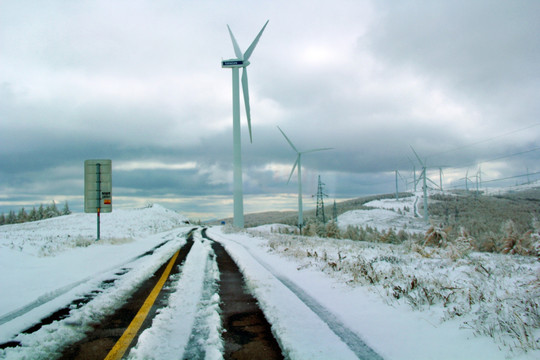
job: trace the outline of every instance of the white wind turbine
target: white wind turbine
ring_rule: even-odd
[[[236,59],[222,60],[222,68],[232,68],[233,98],[233,183],[234,205],[234,218],[233,223],[235,227],[244,228],[243,202],[242,177],[241,150],[240,113],[239,88],[239,69],[243,68],[242,77],[242,86],[247,120],[250,138],[250,142],[252,142],[251,120],[250,111],[248,83],[247,71],[246,67],[250,64],[249,59],[269,21],[267,21],[245,53],[242,53],[234,36],[228,25],[227,26],[234,48]]]
[[[322,148],[309,150],[300,152],[297,149],[290,140],[285,134],[278,125],[278,128],[289,144],[297,154],[297,157],[291,172],[287,183],[289,183],[292,176],[297,166],[298,166],[298,209],[299,207],[298,214],[298,225],[301,231],[303,224],[303,216],[302,195],[302,191],[301,168],[301,158],[302,154],[319,151],[330,150],[333,148]]]
[[[427,223],[428,219],[429,221],[428,206],[427,182],[426,181],[427,177],[426,170],[427,172],[426,164],[426,160],[422,161],[412,146],[410,146],[412,150],[418,161],[422,167],[422,171],[418,180],[423,179],[423,203],[424,219]]]

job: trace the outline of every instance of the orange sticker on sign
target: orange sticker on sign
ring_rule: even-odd
[[[111,203],[111,199],[104,199],[104,204],[106,205],[110,205]]]

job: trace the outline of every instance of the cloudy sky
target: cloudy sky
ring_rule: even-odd
[[[226,25],[230,25],[242,50],[247,48],[266,21],[270,21],[251,58],[249,71],[253,140],[250,144],[243,107],[241,112],[245,212],[296,209],[297,177],[286,183],[296,156],[276,127],[280,126],[300,150],[331,146],[334,150],[303,156],[303,185],[306,208],[313,207],[318,174],[326,185],[327,201],[395,191],[395,170],[400,170],[399,190],[412,189],[413,162],[418,173],[420,168],[411,146],[427,164],[429,177],[439,184],[439,167],[443,167],[443,188],[465,188],[465,174],[474,181],[480,168],[484,186],[512,184],[539,178],[540,114],[540,1],[381,1],[357,0],[245,1],[129,0],[55,1],[1,0],[0,5],[0,213],[46,203],[67,201],[73,210],[82,212],[84,160],[105,158],[113,160],[113,201],[115,207],[133,207],[155,202],[200,219],[232,216],[232,98],[231,69],[221,69],[221,60],[235,57]]]

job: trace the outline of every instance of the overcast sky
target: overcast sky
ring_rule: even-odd
[[[526,175],[540,172],[540,1],[318,1],[171,1],[44,1],[2,0],[0,4],[0,213],[66,199],[73,210],[83,211],[83,160],[104,158],[113,160],[113,206],[117,208],[157,203],[200,219],[232,216],[232,96],[231,69],[221,69],[221,60],[235,57],[226,25],[230,26],[244,52],[266,21],[270,21],[250,59],[249,71],[253,140],[250,144],[243,107],[241,111],[245,212],[296,209],[297,177],[286,183],[296,156],[279,131],[279,125],[300,150],[331,146],[335,150],[306,154],[302,159],[305,208],[313,207],[318,174],[326,185],[327,201],[395,191],[395,169],[409,182],[413,179],[413,163],[420,170],[411,145],[427,164],[429,177],[439,184],[439,167],[443,167],[443,188],[465,187],[465,174],[474,181],[479,168],[486,185],[524,182]],[[400,179],[400,191],[405,190],[405,181]]]

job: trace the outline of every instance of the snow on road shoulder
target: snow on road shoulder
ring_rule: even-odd
[[[399,251],[384,244],[374,244],[348,241],[270,234],[253,237],[244,233],[222,234],[220,229],[212,229],[211,233],[225,243],[233,245],[228,247],[249,277],[256,267],[244,259],[251,257],[241,253],[247,249],[285,276],[328,309],[349,328],[358,334],[365,342],[386,359],[505,359],[509,357],[516,359],[535,359],[539,354],[538,350],[523,351],[514,347],[503,346],[490,337],[475,335],[471,328],[463,328],[464,319],[457,315],[443,320],[444,315],[460,308],[445,307],[440,303],[429,306],[420,305],[422,309],[415,309],[403,299],[398,301],[381,286],[366,286],[357,281],[353,281],[350,274],[332,269],[329,263],[334,262],[339,266],[339,257],[353,260],[357,252],[364,258],[373,260],[373,266],[391,265],[391,260],[403,264],[411,260],[410,268],[403,269],[407,278],[409,270],[419,278],[428,277],[452,276],[461,282],[473,268],[463,267],[459,261],[453,265],[444,259],[427,259],[429,266],[423,265],[419,254],[410,254],[401,260]],[[257,291],[256,286],[265,287],[264,278],[260,275],[254,290],[258,298],[265,292]],[[308,327],[300,322],[291,326],[290,332]],[[271,239],[277,236],[284,240],[276,246]],[[284,307],[294,314],[296,310],[287,303]],[[285,309],[279,309],[281,318],[288,316]],[[533,277],[536,265],[532,264],[531,273]],[[433,272],[430,266],[435,266],[438,272]],[[324,257],[328,257],[327,261],[319,262]],[[317,260],[314,256],[315,251],[319,254]],[[508,265],[513,261],[506,257]],[[445,268],[450,274],[444,275]],[[517,266],[524,271],[525,266]],[[276,312],[271,307],[269,312]],[[504,280],[495,273],[498,279]]]
[[[255,296],[272,327],[273,332],[287,358],[294,359],[357,359],[356,355],[329,329],[328,325],[312,312],[304,303],[276,278],[258,261],[251,255],[250,250],[256,251],[258,244],[254,245],[255,239],[248,236],[239,235],[223,234],[219,228],[211,228],[208,232],[211,238],[223,244],[243,273],[248,286]],[[278,269],[280,265],[277,257],[272,266]]]
[[[0,325],[3,316],[32,301],[101,272],[111,267],[116,266],[148,250],[166,240],[161,237],[152,237],[153,234],[184,226],[186,217],[157,205],[143,209],[127,210],[118,210],[102,218],[102,240],[96,243],[96,219],[94,214],[74,214],[41,221],[12,225],[0,226],[0,283],[3,293],[0,299]],[[186,227],[185,232],[190,229]]]
[[[1,326],[2,332],[19,334],[12,339],[8,338],[3,340],[14,340],[20,342],[20,346],[0,350],[0,358],[11,359],[50,359],[59,357],[63,348],[68,345],[81,340],[92,326],[111,313],[128,299],[133,292],[142,282],[153,274],[182,245],[183,240],[178,233],[169,232],[152,236],[162,240],[164,235],[174,235],[173,239],[153,251],[151,255],[140,257],[120,266],[130,271],[122,275],[114,277],[121,268],[117,267],[100,274],[96,274],[88,280],[60,297],[54,298],[44,304],[24,314]],[[80,308],[71,310],[69,317],[43,326],[38,331],[27,334],[19,332],[25,328],[21,326],[21,321],[32,321],[31,325],[39,322],[42,316],[50,314],[49,310],[43,313],[44,309],[50,310],[51,307],[62,308],[77,298],[83,297],[94,289],[100,291],[95,298]],[[97,289],[98,280],[115,279],[114,286],[104,289]]]

